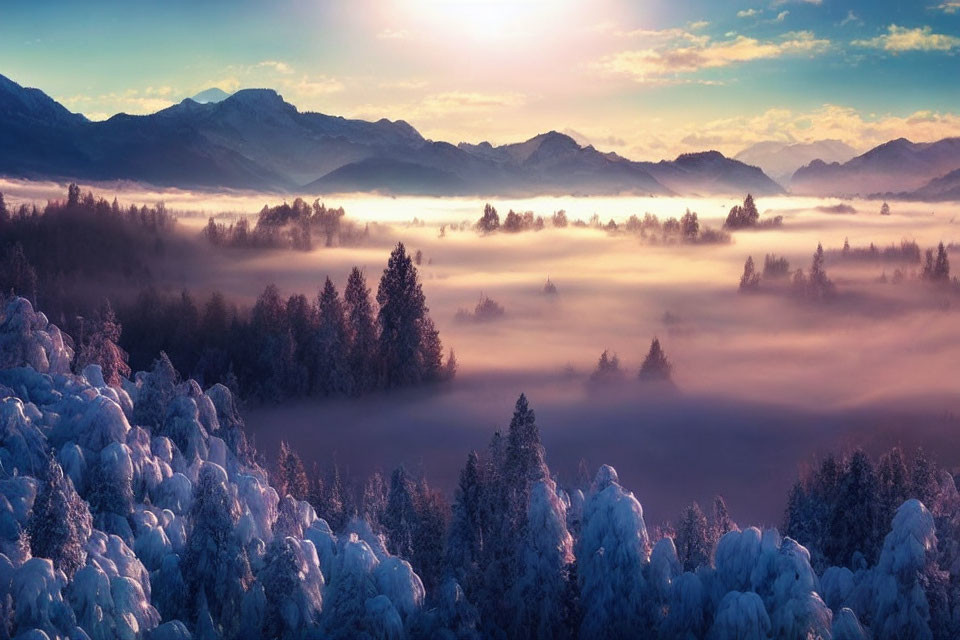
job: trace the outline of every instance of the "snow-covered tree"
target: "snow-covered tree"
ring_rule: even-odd
[[[383,523],[388,550],[393,554],[409,560],[413,557],[414,543],[414,538],[417,526],[417,515],[414,503],[411,483],[406,474],[405,469],[401,466],[392,472],[389,495]]]
[[[675,541],[678,557],[685,571],[695,571],[698,567],[708,565],[710,561],[711,544],[710,539],[710,530],[706,517],[697,503],[693,504],[684,509],[676,526],[676,536]]]
[[[548,478],[534,484],[531,489],[527,514],[527,523],[520,545],[517,576],[509,595],[515,613],[509,630],[512,637],[546,638],[573,637],[573,630],[568,628],[565,614],[571,606],[569,599],[570,589],[568,585],[570,566],[573,561],[573,540],[566,527],[566,507],[557,495],[555,483]]]
[[[471,584],[476,580],[475,573],[478,569],[483,542],[483,533],[481,503],[483,489],[480,462],[477,453],[473,451],[469,454],[465,467],[461,470],[452,510],[452,517],[446,547],[446,565],[460,584]]]
[[[607,473],[608,468],[602,468],[595,483],[599,490],[587,500],[584,509],[581,538],[574,544],[583,618],[580,630],[580,637],[633,638],[638,629],[650,628],[651,624],[645,606],[646,586],[644,568],[647,563],[648,538],[641,506],[631,493],[627,492],[618,484],[615,473]]]
[[[308,498],[309,484],[303,463],[300,457],[285,441],[281,441],[276,465],[277,469],[275,484],[276,489],[281,496],[290,495],[298,500],[304,500]]]
[[[235,634],[240,621],[244,593],[253,581],[248,555],[239,538],[237,525],[241,516],[239,506],[228,490],[222,469],[211,466],[203,466],[194,493],[190,516],[193,526],[186,543],[182,565],[188,595],[187,602],[194,604],[190,613],[198,621],[204,612],[200,605],[202,600],[213,622],[222,627],[227,637]]]
[[[935,570],[935,551],[937,543],[933,517],[923,504],[914,498],[904,503],[897,511],[892,524],[892,529],[885,539],[878,563],[874,571],[872,590],[873,607],[870,626],[877,638],[905,638],[926,639],[934,637],[930,627],[930,605],[923,588],[926,575]]]
[[[101,367],[103,378],[108,385],[119,387],[123,378],[129,378],[131,371],[127,363],[128,355],[118,345],[122,329],[110,304],[109,300],[105,300],[93,319],[77,358],[78,371],[91,364],[96,364]]]
[[[74,489],[71,479],[63,474],[62,467],[51,459],[42,487],[36,497],[27,527],[31,551],[34,556],[50,559],[56,569],[62,570],[70,579],[86,560],[85,545],[92,532],[92,519],[87,503],[83,501]]]

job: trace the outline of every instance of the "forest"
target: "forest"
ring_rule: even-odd
[[[424,481],[398,467],[387,480],[376,474],[353,492],[338,474],[311,477],[297,453],[284,445],[274,466],[264,464],[244,434],[243,419],[229,388],[182,379],[164,355],[148,370],[105,380],[118,346],[105,336],[99,354],[75,374],[71,341],[24,297],[6,297],[0,317],[0,378],[3,420],[0,554],[3,632],[10,636],[85,637],[320,638],[635,637],[638,628],[654,638],[951,638],[958,632],[960,504],[955,478],[918,452],[909,460],[896,448],[875,463],[861,451],[825,458],[815,472],[799,479],[787,498],[782,530],[737,524],[722,497],[715,498],[709,519],[697,504],[682,509],[674,522],[648,528],[641,504],[609,465],[565,480],[550,471],[536,412],[522,393],[507,426],[493,434],[485,451],[468,453],[451,506]]]
[[[0,196],[0,291],[22,295],[49,310],[75,338],[76,368],[81,368],[110,340],[118,353],[103,367],[107,381],[114,384],[130,368],[145,369],[164,352],[175,367],[207,385],[224,383],[245,400],[265,401],[300,396],[355,396],[381,389],[441,382],[453,378],[457,363],[451,351],[446,358],[422,290],[414,256],[408,256],[402,242],[393,249],[374,296],[360,267],[352,268],[342,297],[328,276],[313,297],[295,293],[284,299],[276,285],[268,285],[250,309],[242,308],[216,290],[200,302],[185,288],[177,295],[159,291],[151,278],[151,255],[175,252],[180,240],[171,233],[176,221],[162,204],[122,209],[115,198],[112,204],[71,184],[65,201],[49,201],[43,212],[23,204],[11,213]],[[317,202],[311,209],[298,198],[292,206],[264,207],[252,232],[245,232],[245,219],[224,231],[212,221],[203,231],[208,241],[257,249],[287,246],[309,248],[312,227],[322,230],[328,245],[353,233],[353,227],[342,222],[343,209],[328,209]],[[95,279],[112,279],[120,285],[113,301],[83,292],[80,283]]]

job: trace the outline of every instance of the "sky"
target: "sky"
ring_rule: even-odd
[[[960,0],[688,0],[349,0],[85,0],[4,0],[0,5],[0,72],[23,85],[39,87],[70,109],[100,120],[119,112],[149,114],[208,88],[272,87],[300,109],[367,119],[405,119],[429,138],[454,142],[514,142],[550,130],[564,131],[585,143],[635,159],[658,159],[712,147],[730,155],[762,139],[789,142],[840,139],[861,151],[900,135],[920,142],[960,133]]]

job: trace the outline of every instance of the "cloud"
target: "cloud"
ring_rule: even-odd
[[[344,90],[344,84],[336,78],[325,76],[318,76],[310,77],[305,75],[300,77],[300,79],[289,83],[285,83],[284,86],[294,90],[298,94],[304,96],[315,96],[336,93]]]
[[[62,104],[72,111],[83,113],[91,120],[104,120],[116,113],[125,113],[133,115],[139,115],[150,114],[171,106],[175,103],[171,98],[175,91],[171,86],[155,87],[150,86],[143,90],[131,89],[121,92],[112,92],[93,96],[84,94],[80,94],[58,99]]]
[[[291,66],[285,62],[272,60],[264,60],[252,66],[259,69],[263,68],[270,69],[282,74],[292,74],[293,70]]]
[[[738,11],[736,15],[740,18],[745,18],[754,17],[760,15],[763,11],[753,8],[749,8],[749,9]]]
[[[665,148],[679,152],[712,148],[731,155],[757,142],[772,141],[787,143],[810,142],[827,139],[839,140],[862,152],[884,142],[901,137],[917,141],[933,141],[948,137],[960,136],[960,114],[923,110],[904,115],[879,115],[867,114],[851,107],[831,104],[826,104],[813,110],[797,111],[786,108],[772,108],[758,114],[711,120],[705,122],[685,124],[668,128],[670,138],[660,139],[658,148],[642,135],[631,139],[630,157],[653,158]]]
[[[425,96],[421,103],[424,110],[435,113],[444,113],[485,110],[499,108],[521,106],[525,101],[524,95],[514,93],[499,93],[501,94],[473,92],[452,91]]]
[[[924,51],[949,51],[960,46],[960,37],[950,35],[934,33],[931,27],[927,26],[911,29],[892,24],[888,28],[887,33],[868,40],[856,40],[852,42],[854,46],[879,49],[891,52]]]
[[[778,23],[782,23],[791,12],[788,10],[784,10],[779,13],[776,18],[774,18],[772,22]]]
[[[960,1],[956,0],[950,0],[929,8],[934,10],[938,10],[951,15],[955,14],[960,13]]]
[[[847,16],[840,22],[840,26],[845,26],[852,23],[859,24],[863,24],[863,20],[859,18],[853,10],[848,10]]]
[[[655,32],[665,40],[663,45],[648,48],[624,51],[602,58],[595,66],[604,72],[616,75],[626,75],[643,84],[661,84],[675,81],[677,74],[691,74],[706,69],[720,68],[756,60],[777,58],[789,55],[813,55],[821,53],[831,47],[828,39],[818,39],[811,31],[800,31],[785,33],[777,40],[762,41],[738,34],[724,41],[715,41],[705,36],[697,36],[687,33],[676,34],[672,33]]]

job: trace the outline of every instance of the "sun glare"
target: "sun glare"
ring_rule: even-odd
[[[415,17],[428,23],[442,33],[456,37],[469,37],[476,40],[493,40],[520,39],[533,37],[564,11],[567,0],[547,1],[539,0],[410,0]]]

